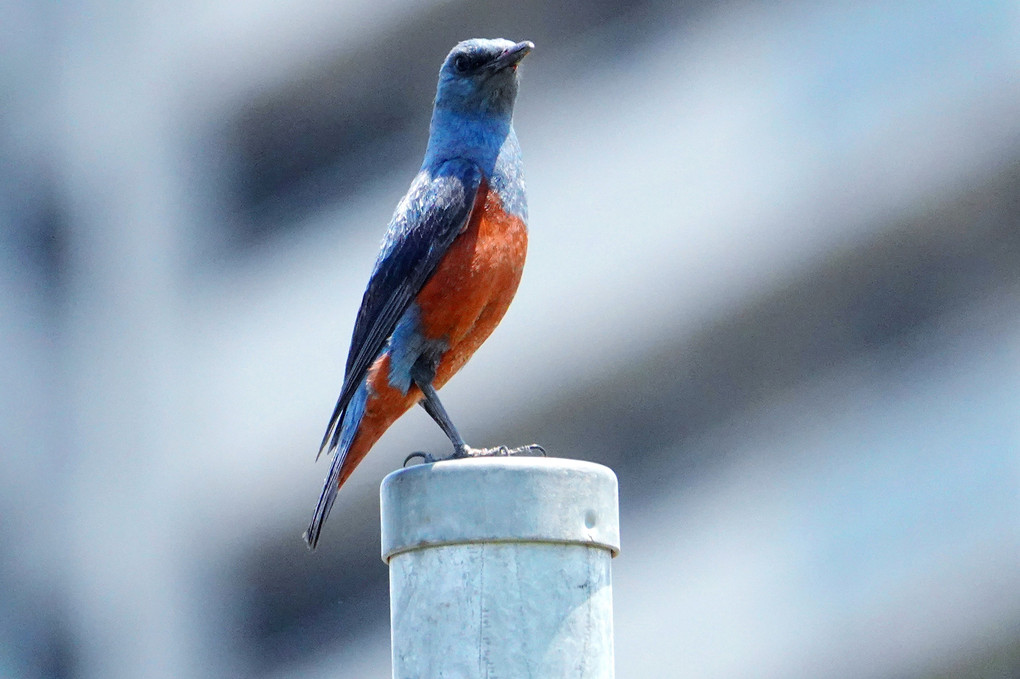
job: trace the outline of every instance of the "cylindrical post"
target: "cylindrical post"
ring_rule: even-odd
[[[619,552],[617,479],[609,468],[593,463],[553,458],[485,457],[425,464],[392,472],[383,481],[381,491],[382,557],[389,564],[393,679],[460,678],[611,679],[614,675],[611,579],[611,558]]]

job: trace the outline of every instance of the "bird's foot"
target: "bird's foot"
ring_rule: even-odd
[[[467,445],[456,449],[452,455],[444,458],[438,458],[427,452],[421,451],[413,452],[405,458],[402,466],[406,467],[411,460],[420,458],[422,464],[429,464],[442,461],[470,458],[483,457],[516,456],[547,456],[547,451],[540,445],[534,444],[511,448],[504,446],[498,446],[490,448],[473,448]]]
[[[499,446],[491,448],[472,448],[466,445],[461,448],[456,449],[453,455],[449,459],[458,459],[472,457],[518,456],[541,456],[545,457],[547,454],[544,448],[537,444],[532,444],[513,448],[506,446]]]

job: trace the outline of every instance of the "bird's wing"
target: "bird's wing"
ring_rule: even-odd
[[[398,321],[437,267],[444,254],[470,219],[483,179],[482,172],[475,164],[463,159],[445,161],[434,171],[422,171],[415,180],[408,193],[398,206],[386,234],[381,251],[362,301],[354,329],[341,392],[321,444],[319,455],[329,446],[330,453],[336,449],[345,412],[355,392],[392,333]]]

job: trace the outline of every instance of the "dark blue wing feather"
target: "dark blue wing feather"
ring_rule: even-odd
[[[417,176],[408,193],[398,206],[387,232],[357,317],[347,361],[343,386],[320,447],[320,455],[329,443],[330,452],[336,448],[345,412],[355,392],[392,333],[397,323],[417,294],[435,271],[444,254],[469,220],[483,176],[480,169],[470,161],[455,159],[443,163],[433,171],[424,170]]]

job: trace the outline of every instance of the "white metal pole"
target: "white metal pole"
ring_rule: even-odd
[[[382,557],[389,564],[393,679],[457,678],[613,679],[614,674],[611,569],[610,559],[619,552],[619,530],[617,480],[611,469],[594,463],[552,458],[486,457],[426,464],[396,471],[384,478],[381,489]]]

